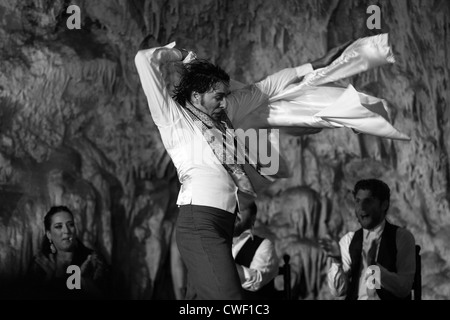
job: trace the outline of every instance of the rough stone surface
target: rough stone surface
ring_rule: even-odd
[[[289,253],[292,258],[294,297],[298,299],[330,299],[325,281],[326,259],[317,246],[317,238],[328,234],[337,237],[357,227],[350,190],[358,179],[372,177],[383,179],[393,189],[389,220],[411,230],[422,249],[424,299],[447,299],[450,295],[450,163],[450,107],[449,73],[450,49],[450,5],[447,0],[377,0],[381,10],[381,30],[366,29],[367,8],[373,1],[341,0],[268,1],[260,0],[228,0],[77,1],[81,11],[81,30],[68,30],[67,1],[7,0],[0,5],[0,282],[11,283],[23,276],[43,233],[42,220],[50,205],[66,204],[76,212],[79,237],[87,244],[103,253],[113,268],[115,294],[132,299],[171,299],[179,296],[172,288],[176,272],[170,268],[173,233],[177,212],[175,203],[178,187],[176,172],[165,150],[150,115],[133,61],[142,39],[151,34],[151,43],[163,45],[173,40],[224,67],[237,81],[252,82],[282,68],[299,65],[319,57],[332,47],[349,40],[378,33],[389,32],[397,63],[354,77],[351,81],[359,90],[385,98],[390,102],[393,124],[412,138],[411,142],[397,142],[356,134],[345,128],[302,137],[283,136],[287,157],[294,163],[292,178],[276,181],[257,201],[260,213],[257,230],[274,238],[279,255]]]

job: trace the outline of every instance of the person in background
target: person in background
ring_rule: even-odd
[[[321,239],[320,244],[332,261],[328,274],[328,283],[331,293],[336,297],[343,297],[347,300],[396,300],[411,299],[411,293],[415,272],[415,240],[412,234],[407,230],[389,223],[386,218],[390,202],[390,188],[383,182],[377,179],[359,180],[355,186],[353,192],[355,203],[355,214],[362,228],[354,232],[350,232],[343,236],[339,242],[329,239]],[[373,267],[379,268],[379,288],[376,288],[376,278]]]
[[[44,219],[44,224],[45,232],[40,251],[33,259],[29,269],[28,276],[31,287],[31,294],[33,298],[44,299],[103,299],[107,297],[108,278],[107,280],[108,270],[106,264],[100,255],[93,250],[86,247],[77,237],[77,231],[75,225],[74,216],[70,209],[65,206],[53,206],[47,213]],[[67,282],[68,278],[75,273],[72,271],[67,274],[67,268],[72,265],[80,267],[80,289],[69,289]]]
[[[253,227],[256,220],[257,212],[257,207],[254,201],[244,209],[239,212],[236,219],[232,249],[232,253],[235,260],[243,291],[244,300],[269,300],[278,298],[279,294],[275,289],[274,284],[274,278],[278,275],[279,263],[277,255],[273,243],[268,239],[262,238],[253,234]]]

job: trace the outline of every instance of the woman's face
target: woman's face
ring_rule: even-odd
[[[76,231],[74,221],[71,214],[64,212],[58,212],[52,216],[50,229],[46,232],[48,239],[52,241],[57,251],[72,251],[75,245]]]

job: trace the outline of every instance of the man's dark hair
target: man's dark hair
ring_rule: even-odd
[[[187,102],[190,102],[192,92],[197,92],[202,94],[212,89],[216,84],[221,83],[228,85],[230,80],[229,75],[222,69],[206,60],[197,59],[184,65],[181,74],[181,78],[179,84],[175,87],[173,99],[178,102],[181,106],[185,106]]]
[[[367,190],[371,191],[371,195],[376,198],[381,202],[387,201],[388,205],[386,209],[386,213],[389,208],[390,200],[390,189],[387,184],[380,180],[376,179],[368,179],[364,180],[361,180],[357,182],[355,186],[353,192],[354,197],[359,190]]]
[[[60,212],[66,212],[71,215],[72,219],[74,219],[73,213],[71,211],[68,207],[64,206],[54,206],[50,208],[50,209],[47,213],[44,218],[44,226],[46,231],[50,230],[51,224],[51,220],[54,215]]]

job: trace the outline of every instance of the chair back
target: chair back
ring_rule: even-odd
[[[422,300],[422,286],[421,265],[421,254],[420,256],[421,247],[418,245],[415,246],[416,254],[416,269],[412,291],[413,291],[413,300]]]
[[[279,275],[283,275],[284,284],[283,293],[283,299],[288,300],[292,299],[291,298],[291,272],[290,261],[290,257],[288,254],[284,254],[283,258],[284,262],[283,266],[279,268]]]

